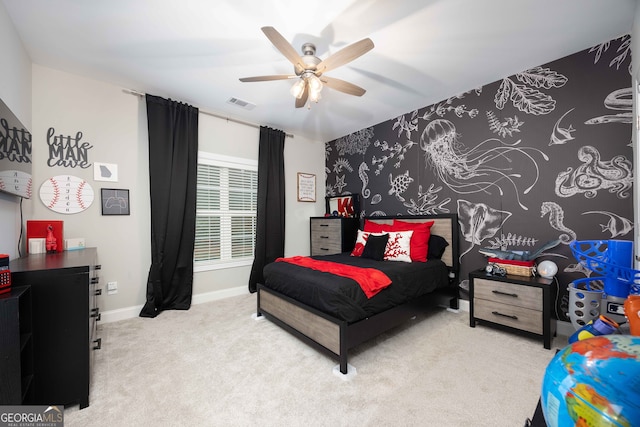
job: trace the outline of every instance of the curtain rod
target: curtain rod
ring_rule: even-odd
[[[260,125],[231,118],[223,116],[213,113],[198,109],[200,113],[207,115],[224,120],[251,127],[260,129]],[[139,97],[143,97],[147,94],[141,92],[129,89],[123,89],[123,92],[134,95]],[[294,138],[294,134],[285,133],[285,137]]]

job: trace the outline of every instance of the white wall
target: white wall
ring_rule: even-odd
[[[148,144],[144,98],[126,93],[120,87],[40,66],[33,65],[33,131],[34,189],[39,189],[41,184],[51,176],[66,174],[83,178],[93,187],[95,198],[90,208],[80,213],[69,215],[59,214],[50,210],[36,197],[24,204],[26,218],[64,220],[64,237],[85,237],[87,246],[97,246],[102,268],[101,283],[104,288],[107,281],[118,281],[118,294],[108,296],[105,289],[99,305],[106,321],[137,315],[145,300],[147,275],[150,264],[150,215],[148,169]],[[296,136],[285,140],[285,157],[287,210],[285,255],[309,254],[309,217],[322,214],[324,210],[324,144]],[[201,150],[257,160],[259,129],[202,114],[199,119],[199,146]],[[49,157],[46,135],[51,126],[57,134],[75,136],[78,131],[83,133],[83,141],[90,143],[89,162],[117,163],[119,179],[117,183],[93,181],[93,168],[50,167],[46,164]],[[250,267],[241,267],[194,273],[194,303],[247,291]],[[130,190],[131,216],[102,216],[99,201],[100,188],[121,188]],[[318,180],[317,203],[301,203],[296,201],[296,172],[316,173]]]
[[[6,11],[4,4],[0,3],[0,52],[2,52],[2,65],[0,69],[0,97],[26,128],[31,129],[31,60],[24,49],[13,24]],[[18,242],[20,231],[20,217],[19,204],[20,198],[0,192],[0,253],[8,253],[11,259],[17,257],[18,251]]]

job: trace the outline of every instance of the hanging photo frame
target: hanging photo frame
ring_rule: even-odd
[[[102,215],[130,215],[129,193],[129,189],[119,189],[101,188],[101,195]]]
[[[298,172],[297,177],[297,200],[300,202],[316,202],[316,174],[311,174]]]

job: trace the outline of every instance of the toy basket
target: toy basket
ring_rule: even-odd
[[[527,261],[507,260],[496,258],[488,258],[488,263],[496,264],[506,270],[507,274],[511,275],[526,276],[534,276],[534,269],[535,261]]]

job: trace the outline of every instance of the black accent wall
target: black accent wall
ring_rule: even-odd
[[[574,240],[633,240],[633,168],[632,139],[631,36],[626,35],[561,59],[522,72],[326,143],[326,196],[360,193],[362,215],[411,215],[454,212],[458,214],[461,228],[461,279],[467,279],[469,271],[486,266],[486,257],[478,252],[482,248],[534,251],[548,241],[559,240],[559,244],[537,260],[549,259],[557,263],[560,295],[556,305],[558,318],[566,320],[569,282],[590,275],[577,264],[567,244]]]

